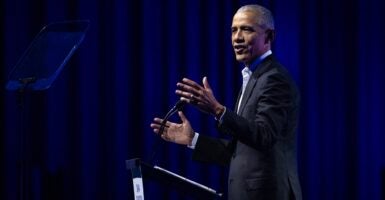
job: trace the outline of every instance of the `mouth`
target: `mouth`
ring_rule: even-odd
[[[247,50],[247,46],[245,45],[237,44],[233,46],[234,50],[236,54],[242,54],[246,52]]]

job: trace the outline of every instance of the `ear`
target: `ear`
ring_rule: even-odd
[[[266,35],[267,35],[266,39],[266,43],[270,42],[271,44],[275,39],[275,31],[270,29],[269,29],[267,30],[266,31]]]

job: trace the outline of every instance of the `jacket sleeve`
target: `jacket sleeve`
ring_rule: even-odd
[[[216,164],[224,166],[227,166],[230,162],[231,158],[234,148],[235,141],[229,141],[227,140],[214,138],[200,134],[192,156],[193,160],[198,161],[205,163],[209,163]]]

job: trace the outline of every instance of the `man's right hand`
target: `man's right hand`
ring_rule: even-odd
[[[179,111],[178,114],[179,116],[182,121],[180,124],[167,121],[164,128],[163,133],[160,135],[164,140],[184,145],[191,145],[194,136],[194,132],[190,124],[190,123],[183,113],[183,112]],[[156,134],[159,134],[159,130],[162,122],[162,119],[158,118],[154,118],[153,124],[152,122],[150,126]]]

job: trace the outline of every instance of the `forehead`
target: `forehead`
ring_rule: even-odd
[[[258,25],[258,17],[257,13],[250,11],[245,11],[241,12],[238,12],[234,15],[232,23],[232,26],[248,25],[255,26],[253,25]]]

